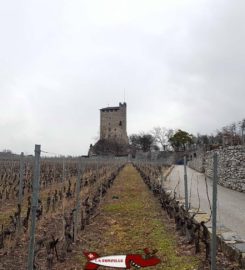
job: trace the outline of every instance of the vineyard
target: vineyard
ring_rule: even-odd
[[[154,256],[154,252],[160,251],[158,255],[164,265],[158,265],[155,269],[210,269],[211,238],[206,225],[210,218],[198,222],[197,218],[200,208],[193,211],[186,211],[184,204],[177,200],[175,189],[171,192],[164,190],[163,183],[171,171],[171,167],[155,162],[129,162],[125,159],[93,158],[64,158],[26,157],[22,155],[16,159],[0,159],[0,223],[1,227],[0,236],[0,269],[29,269],[84,269],[82,265],[86,265],[86,259],[82,255],[84,250],[94,250],[111,254],[123,252],[132,253],[136,247],[138,251],[150,243],[157,248],[147,255]],[[220,269],[240,269],[235,264],[230,262],[220,251],[217,260]],[[163,208],[165,217],[161,216]],[[109,190],[114,190],[112,195]],[[174,244],[177,240],[178,245]]]
[[[72,251],[72,243],[76,241],[77,232],[84,229],[97,214],[97,210],[103,197],[123,165],[121,161],[100,160],[64,159],[49,159],[43,158],[40,162],[40,174],[38,203],[35,212],[35,235],[32,235],[31,228],[33,210],[32,197],[34,173],[35,169],[33,160],[28,157],[23,160],[0,160],[0,222],[1,226],[0,239],[0,269],[27,269],[28,254],[29,249],[29,265],[31,253],[29,243],[30,238],[35,237],[35,245],[33,249],[33,266],[28,265],[29,269],[52,269],[55,261],[65,261],[67,254]]]

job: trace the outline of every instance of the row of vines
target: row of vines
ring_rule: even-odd
[[[77,233],[88,225],[99,212],[99,207],[103,197],[119,172],[124,165],[122,161],[115,160],[71,159],[66,159],[60,158],[52,159],[42,158],[40,165],[40,175],[38,204],[35,215],[36,223],[33,269],[55,269],[56,262],[64,262],[77,239]],[[34,175],[34,161],[30,158],[25,158],[22,172],[23,176],[23,182],[20,186],[20,160],[0,160],[0,269],[27,269],[28,253],[28,245],[30,237],[30,230],[32,207],[32,187]]]
[[[209,266],[207,269],[209,269],[211,262],[211,235],[208,229],[208,224],[211,219],[211,215],[203,220],[199,220],[197,217],[198,214],[203,212],[200,209],[200,200],[198,209],[185,209],[184,202],[177,198],[176,188],[179,186],[179,181],[174,189],[175,190],[166,190],[164,186],[165,176],[164,178],[162,171],[162,166],[156,163],[135,162],[134,165],[139,172],[144,181],[149,188],[153,193],[159,200],[162,207],[166,212],[171,221],[175,222],[175,228],[179,235],[184,238],[184,243],[187,245],[191,245],[193,250],[195,254],[199,254],[199,257],[201,257],[204,264]],[[219,268],[222,269],[240,269],[236,263],[231,263],[228,258],[224,260],[224,254],[219,253],[220,258],[219,259],[221,267],[222,267],[232,264],[232,268]]]

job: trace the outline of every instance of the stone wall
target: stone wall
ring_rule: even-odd
[[[129,147],[129,143],[127,133],[127,103],[119,103],[119,107],[108,107],[100,109],[100,139],[93,145],[91,144],[88,152],[88,156],[128,156],[130,151]]]
[[[128,144],[127,127],[127,107],[126,103],[119,103],[119,107],[110,107],[104,108],[100,110],[100,140],[107,140],[114,141],[120,143]]]
[[[231,146],[221,149],[215,150],[218,154],[218,170],[219,184],[229,188],[243,192],[245,192],[245,148],[241,146]],[[209,151],[205,153],[197,153],[195,158],[193,153],[192,158],[193,159],[188,162],[188,166],[200,172],[204,172],[207,176],[212,178],[213,174],[213,157],[214,149],[213,151]]]
[[[205,159],[205,155],[203,151],[198,151],[200,152],[195,152],[189,155],[189,159],[190,159],[188,162],[188,166],[193,169],[194,169],[199,172],[204,173],[205,171],[204,165]]]

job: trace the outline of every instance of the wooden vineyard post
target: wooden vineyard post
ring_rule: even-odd
[[[212,230],[211,249],[211,270],[216,270],[216,262],[217,244],[216,227],[217,209],[217,187],[218,171],[217,173],[218,167],[218,160],[217,153],[214,153],[213,160],[213,189],[212,216]]]
[[[20,234],[21,230],[21,214],[22,208],[23,192],[23,184],[24,168],[24,154],[25,153],[21,152],[20,159],[20,164],[19,181],[19,192],[18,197],[19,211],[19,215],[17,223],[18,229],[18,234]]]
[[[77,239],[78,223],[79,218],[78,216],[80,212],[80,199],[81,181],[81,158],[79,158],[78,161],[78,172],[76,186],[76,198],[74,218],[74,241],[75,243]]]
[[[187,159],[185,155],[184,160],[184,182],[185,198],[185,208],[187,212],[188,210],[188,188],[187,173]]]
[[[28,261],[28,270],[33,270],[34,255],[35,243],[35,233],[36,217],[36,213],[38,206],[38,194],[39,190],[40,174],[40,160],[41,146],[39,145],[35,145],[35,155],[34,174],[32,190],[32,194],[31,213],[31,219],[30,238],[29,242]]]

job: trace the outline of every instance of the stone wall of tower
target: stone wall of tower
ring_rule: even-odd
[[[123,144],[128,144],[127,127],[127,107],[126,103],[119,103],[119,107],[110,107],[104,108],[100,110],[100,139],[102,140],[106,140],[116,142]]]

